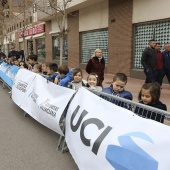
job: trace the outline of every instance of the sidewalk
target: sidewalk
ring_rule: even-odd
[[[144,84],[144,80],[137,79],[131,78],[128,77],[128,81],[126,86],[126,90],[130,91],[132,93],[133,97],[133,101],[138,102],[138,94],[140,90],[142,85]],[[170,85],[168,84],[163,84],[162,87],[161,93],[161,97],[160,101],[161,101],[168,106],[167,107],[167,108],[170,113]],[[105,77],[103,85],[104,87],[108,87],[109,86],[111,81],[112,81],[113,75],[111,74],[105,74],[105,76],[103,77]],[[87,75],[86,71],[83,70],[83,76],[85,80],[87,76]]]

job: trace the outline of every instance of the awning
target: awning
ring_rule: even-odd
[[[23,38],[19,38],[19,42],[23,42]]]
[[[57,31],[50,31],[49,34],[55,34],[55,35],[59,34],[59,30]]]
[[[28,36],[24,38],[27,40],[28,39],[32,39],[32,36]]]
[[[34,38],[41,38],[45,36],[45,32],[43,33],[37,34],[31,37]]]

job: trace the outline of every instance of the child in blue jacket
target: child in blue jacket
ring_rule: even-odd
[[[48,75],[46,77],[47,80],[54,83],[55,78],[58,74],[57,70],[58,72],[58,65],[55,63],[51,63],[51,65],[50,63],[48,67],[47,65],[47,73]]]
[[[130,100],[134,99],[133,98],[132,94],[129,91],[125,90],[125,88],[127,81],[127,76],[123,73],[118,73],[116,74],[115,74],[111,83],[110,87],[104,88],[102,91],[102,92],[110,94],[116,96]],[[118,100],[112,99],[111,102],[117,105],[127,109],[131,110],[131,105],[128,104],[124,102],[122,102]],[[107,99],[107,97],[105,96],[101,96],[101,97],[106,99],[106,100],[109,100],[109,98]]]
[[[133,98],[132,94],[128,91],[127,91],[124,89],[126,85],[127,81],[127,76],[123,73],[116,73],[118,74],[114,74],[116,75],[114,76],[110,86],[111,87],[103,88],[102,92],[114,95],[120,97],[127,99],[132,100]]]
[[[70,72],[68,66],[64,65],[62,65],[58,67],[58,74],[55,78],[55,79],[54,83],[64,87],[67,87],[68,86],[68,82],[71,82],[72,78],[73,71],[71,68]]]

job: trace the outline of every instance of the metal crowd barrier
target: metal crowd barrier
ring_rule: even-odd
[[[0,78],[0,80],[2,83],[2,87],[3,89],[7,87],[11,92],[12,89],[8,84],[3,81],[4,80]]]
[[[169,112],[155,108],[139,103],[116,96],[101,92],[99,92],[92,90],[88,90],[90,91],[96,95],[97,95],[102,98],[110,102],[126,109],[130,110],[136,114],[140,116],[145,118],[150,119],[157,121],[161,123],[164,123],[164,120],[170,118],[170,112]],[[61,149],[62,153],[69,150],[68,149],[65,141],[65,137],[61,136],[60,136],[58,144],[58,149]],[[61,125],[64,134],[65,128],[65,118],[63,118]],[[67,109],[66,108],[64,112],[65,115],[67,113]],[[68,106],[67,108],[70,106],[68,104]]]
[[[129,100],[116,96],[101,92],[94,91],[90,91],[93,93],[110,102],[119,106],[127,109],[130,110],[136,114],[142,117],[154,120],[161,123],[164,123],[164,119],[166,119],[170,118],[170,112],[169,112],[162,110],[146,105]]]
[[[90,91],[96,95],[97,95],[105,100],[109,101],[110,102],[126,109],[130,110],[136,114],[140,116],[145,118],[150,119],[157,121],[161,123],[165,123],[165,119],[169,119],[170,117],[170,112],[169,112],[155,108],[142,104],[116,96],[101,92],[99,92],[92,90],[88,90]],[[58,149],[61,149],[62,151],[63,152],[68,150],[65,140],[65,137],[61,136],[60,136],[58,144]],[[62,120],[61,119],[60,123],[61,121],[60,126],[64,134],[65,128],[65,117],[67,113],[67,110],[69,106],[69,103],[68,105],[64,112],[64,116]],[[8,87],[10,91],[11,90],[11,86],[10,88],[0,77],[0,80],[3,84],[3,88]]]

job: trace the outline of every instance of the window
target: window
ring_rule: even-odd
[[[45,48],[45,38],[40,38],[36,40],[36,42],[37,54],[38,58],[45,58],[46,57]]]
[[[20,50],[24,50],[23,46],[23,42],[19,42],[19,48]]]
[[[37,12],[36,0],[34,0],[33,7],[33,13]]]
[[[82,55],[81,62],[83,63],[87,63],[91,57],[94,53],[95,49],[100,48],[102,50],[103,56],[105,60],[106,64],[107,63],[108,55],[108,31],[106,30],[95,30],[97,31],[83,32],[81,35],[82,42],[81,43],[81,57]]]
[[[5,44],[4,47],[4,52],[7,56],[9,51],[8,48],[9,50],[8,44]]]
[[[30,40],[28,42],[28,55],[34,54],[33,53],[33,42],[34,41]],[[21,50],[21,49],[20,48],[20,50]]]
[[[32,22],[32,17],[31,15],[29,23],[31,24]]]
[[[12,5],[14,6],[18,6],[19,4],[19,0],[12,0]]]
[[[143,68],[141,64],[141,58],[143,50],[148,46],[148,41],[151,39],[155,39],[157,43],[158,42],[161,43],[162,47],[168,42],[170,42],[170,20],[162,20],[158,21],[146,23],[138,24],[135,25],[135,33],[134,33],[135,38],[134,43],[134,62],[133,67],[136,68],[140,69]]]
[[[46,6],[49,7],[50,7],[50,3],[49,0],[46,0]]]
[[[53,36],[53,40],[52,38],[53,44],[53,59],[61,60],[60,59],[60,37],[56,36]],[[63,48],[63,58],[61,59],[66,60],[68,59],[68,46],[67,35],[64,39]]]

